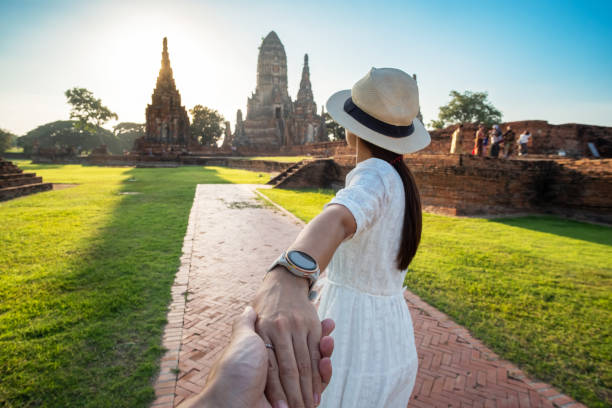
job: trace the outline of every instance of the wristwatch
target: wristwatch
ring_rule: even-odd
[[[317,261],[309,255],[301,251],[293,250],[282,252],[278,259],[274,261],[267,271],[268,273],[277,266],[280,265],[285,267],[292,274],[299,277],[308,279],[309,283],[309,291],[318,279],[320,274],[320,270]]]

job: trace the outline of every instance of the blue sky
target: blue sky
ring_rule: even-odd
[[[319,107],[336,90],[349,88],[372,67],[395,67],[418,75],[422,111],[426,122],[437,116],[438,107],[448,102],[450,90],[488,91],[491,102],[504,114],[504,120],[544,119],[554,123],[583,123],[612,126],[612,1],[511,1],[334,1],[155,1],[66,1],[0,0],[0,127],[21,134],[43,123],[68,118],[69,110],[63,92],[72,86],[88,87],[125,121],[143,122],[159,68],[162,37],[167,36],[175,79],[187,110],[198,103],[217,109],[233,124],[237,109],[245,110],[247,97],[254,91],[257,54],[261,40],[271,29],[277,32],[287,51],[290,95],[295,98],[298,90],[304,52],[309,54],[313,92]]]

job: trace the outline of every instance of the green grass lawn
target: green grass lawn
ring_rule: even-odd
[[[612,228],[543,216],[490,220],[470,218],[457,218],[425,214],[422,243],[404,282],[414,292],[464,326],[501,356],[515,363],[535,378],[548,382],[591,407],[612,407]],[[302,191],[273,189],[260,191],[305,221],[312,219],[333,196],[333,192],[308,190]]]
[[[5,151],[8,153],[23,153],[23,147],[18,147],[14,146],[9,148]]]
[[[291,163],[298,162],[305,159],[309,159],[313,157],[309,156],[257,156],[255,157],[242,157],[243,159],[254,160],[265,160],[281,162],[286,163]]]
[[[25,161],[17,161],[24,170],[37,172],[46,182],[75,183],[76,187],[37,194],[0,203],[0,406],[13,407],[33,406],[144,407],[155,398],[151,384],[157,372],[161,340],[174,275],[178,267],[182,244],[196,183],[266,183],[270,174],[215,167],[182,167],[171,169],[149,169],[94,167],[75,165],[32,165]]]

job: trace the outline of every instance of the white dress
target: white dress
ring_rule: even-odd
[[[323,281],[318,314],[321,319],[333,318],[337,327],[332,334],[335,344],[332,360],[333,374],[330,384],[323,394],[320,406],[328,408],[387,407],[406,408],[415,382],[418,365],[412,321],[403,294],[403,283],[406,272],[398,270],[396,260],[401,241],[405,204],[404,188],[400,176],[390,164],[381,159],[371,158],[359,163],[346,177],[346,187],[338,192],[329,204],[342,204],[353,214],[357,225],[356,233],[341,244],[335,253],[328,267],[327,277]]]

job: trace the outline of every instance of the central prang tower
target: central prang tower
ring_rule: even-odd
[[[247,120],[254,119],[286,118],[290,114],[292,103],[288,91],[287,68],[287,61],[284,47],[275,32],[271,31],[265,38],[262,43],[258,57],[257,70],[256,90],[248,100],[247,105]]]
[[[243,146],[260,150],[274,150],[280,147],[326,140],[326,135],[324,123],[321,116],[316,114],[316,105],[313,100],[308,62],[308,56],[305,57],[301,83],[297,99],[294,103],[288,93],[287,66],[287,60],[284,47],[276,33],[272,30],[263,40],[259,50],[257,69],[256,88],[254,93],[247,99],[247,113],[244,122],[242,118],[242,112],[238,110],[233,142],[234,146]]]

